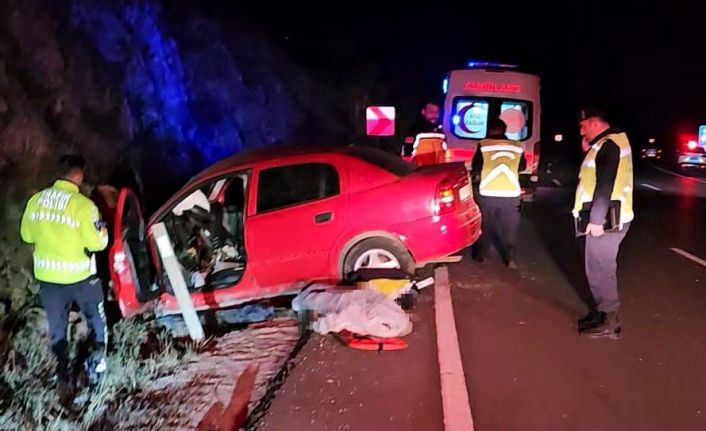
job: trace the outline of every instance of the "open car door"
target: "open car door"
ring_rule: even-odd
[[[112,243],[109,254],[109,265],[113,290],[123,317],[128,317],[144,310],[145,304],[159,295],[158,289],[152,289],[152,269],[148,254],[145,224],[140,205],[136,195],[130,190],[124,188],[120,190],[116,204]]]

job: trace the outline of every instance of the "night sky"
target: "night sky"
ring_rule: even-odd
[[[539,6],[540,2],[497,1],[492,2],[469,2],[469,6],[452,7],[442,2],[428,2],[426,6],[401,8],[375,7],[354,3],[319,6],[315,15],[311,6],[295,8],[299,17],[294,18],[295,6],[279,7],[277,11],[228,6],[226,2],[210,1],[207,7],[226,19],[231,16],[244,20],[270,35],[292,58],[316,73],[324,73],[342,82],[353,79],[358,70],[375,69],[382,103],[401,103],[440,95],[442,77],[451,69],[462,68],[470,58],[514,63],[541,76],[543,81],[543,121],[545,134],[575,132],[576,112],[580,104],[589,103],[603,107],[617,123],[636,136],[656,135],[667,142],[679,130],[692,131],[701,122],[706,123],[706,7],[703,2],[661,2],[656,7],[640,2],[622,2],[620,6],[580,1],[572,5]]]

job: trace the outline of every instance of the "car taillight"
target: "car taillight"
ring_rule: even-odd
[[[437,188],[435,207],[435,212],[437,215],[451,212],[455,209],[456,199],[453,189],[452,185],[446,181],[442,181]]]
[[[696,150],[698,145],[696,141],[692,140],[691,140],[687,142],[687,146],[689,150]]]

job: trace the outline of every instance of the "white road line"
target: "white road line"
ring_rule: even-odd
[[[657,167],[655,166],[654,168],[659,171],[667,174],[687,179],[693,180],[700,183],[706,184],[706,180],[704,180],[697,178],[676,173],[663,168]]]
[[[706,267],[706,260],[700,258],[679,248],[671,248],[671,252],[672,251],[697,263],[705,267]]]
[[[559,179],[554,179],[553,178],[552,183],[555,185],[559,187],[563,186],[562,185],[561,181],[557,180]]]
[[[648,183],[641,183],[641,187],[642,186],[649,189],[657,191],[662,191],[662,189],[658,187],[652,185]]]
[[[437,346],[440,374],[444,427],[445,431],[474,431],[473,421],[467,387],[460,351],[451,296],[448,271],[446,267],[439,267],[435,273],[435,314]]]

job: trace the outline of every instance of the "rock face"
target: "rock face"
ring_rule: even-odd
[[[143,196],[152,210],[191,175],[214,161],[238,151],[315,134],[331,136],[335,121],[329,119],[313,82],[262,35],[232,23],[226,27],[194,11],[172,10],[155,0],[52,0],[0,0],[0,121],[0,262],[8,261],[14,275],[23,267],[29,268],[29,249],[19,245],[18,230],[22,207],[31,193],[53,181],[55,162],[61,153],[79,152],[89,161],[91,183],[109,181],[119,186],[144,184]],[[9,285],[26,283],[24,276],[0,277],[0,299],[6,298]]]

